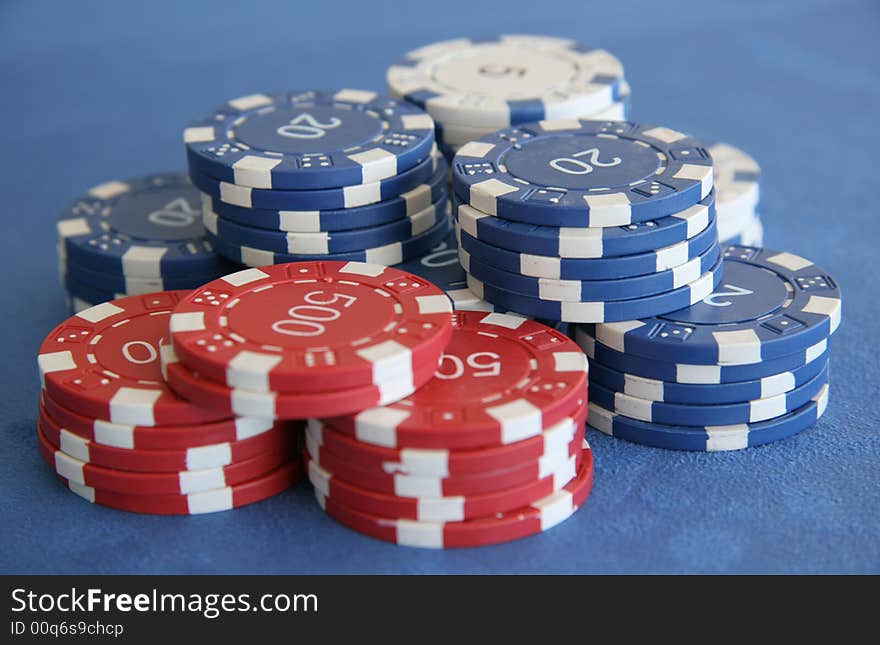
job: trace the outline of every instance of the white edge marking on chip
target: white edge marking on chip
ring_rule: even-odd
[[[366,104],[376,99],[377,93],[373,91],[357,89],[344,88],[335,93],[333,99],[339,101],[360,104]]]
[[[59,220],[56,225],[56,228],[59,238],[63,238],[74,237],[82,235],[86,235],[92,232],[91,228],[88,223],[88,221],[84,216],[75,218]]]
[[[625,321],[597,324],[595,327],[595,339],[601,343],[621,353],[625,353],[625,338],[627,333],[636,329],[643,327],[646,323],[636,320]]]
[[[89,190],[89,195],[104,200],[112,199],[130,191],[131,187],[129,184],[122,181],[111,181],[94,187]]]
[[[273,104],[273,99],[267,95],[261,94],[252,94],[233,99],[227,102],[234,109],[240,111],[245,111]]]
[[[164,390],[156,389],[120,387],[110,400],[109,405],[110,421],[138,425],[155,426],[154,405],[161,396]]]
[[[282,360],[282,356],[275,354],[270,354],[244,350],[239,352],[228,362],[226,370],[226,380],[229,387],[262,392],[267,392],[271,390],[270,383],[270,373]]]
[[[437,498],[417,499],[417,515],[418,521],[427,522],[463,521],[465,518],[465,497],[441,497]]]
[[[583,196],[583,200],[589,211],[588,222],[591,227],[604,227],[629,225],[632,221],[632,214],[631,203],[628,197],[622,193],[612,193],[608,194],[588,194]],[[587,216],[585,212],[584,225],[587,226]]]
[[[743,330],[711,332],[718,350],[717,363],[724,365],[752,364],[761,362],[761,341],[756,332],[750,329]]]
[[[357,439],[373,444],[392,448],[396,447],[396,427],[408,418],[410,413],[404,410],[376,407],[363,411],[355,416],[355,435]]]
[[[743,449],[748,447],[749,428],[747,424],[735,424],[724,426],[707,426],[704,428],[707,434],[706,451],[726,451]]]
[[[250,268],[223,276],[220,279],[234,287],[238,287],[265,279],[269,277],[267,273],[257,268]]]
[[[397,175],[398,170],[397,159],[396,155],[380,148],[373,149],[347,155],[350,160],[361,166],[361,182],[366,183],[377,182]]]
[[[234,174],[234,183],[242,185],[262,189],[271,189],[273,188],[271,171],[281,163],[281,159],[262,157],[254,155],[246,155],[235,162],[232,166]]]
[[[412,521],[414,520],[390,520],[387,524],[395,526],[396,542],[401,545],[425,548],[433,548],[440,549],[444,547],[443,540],[443,523]]]
[[[505,445],[535,436],[540,435],[542,431],[542,415],[541,410],[525,399],[518,399],[500,405],[486,407],[485,412],[500,424],[501,435],[500,442]]]
[[[169,330],[171,334],[196,331],[201,331],[205,330],[205,323],[204,312],[198,311],[196,312],[190,312],[172,313],[169,320]]]
[[[202,470],[208,468],[224,466],[228,465],[232,463],[232,449],[230,443],[222,443],[190,448],[186,450],[186,470],[191,471]]]

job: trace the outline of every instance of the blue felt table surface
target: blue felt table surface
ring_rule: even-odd
[[[361,2],[56,2],[9,0],[0,4],[0,91],[3,285],[2,456],[0,460],[0,572],[66,573],[655,572],[878,572],[880,565],[878,334],[878,173],[880,82],[880,5],[874,0],[805,0],[557,2]],[[692,454],[645,448],[589,432],[597,464],[594,493],[571,521],[538,537],[492,548],[441,552],[397,547],[354,534],[323,515],[305,484],[272,500],[232,512],[185,518],[137,516],[89,505],[61,487],[37,454],[34,431],[39,386],[35,358],[41,338],[67,315],[56,272],[54,218],[66,203],[96,183],[184,166],[181,126],[225,99],[259,91],[300,88],[353,87],[384,89],[384,69],[406,51],[429,42],[460,36],[488,37],[499,33],[534,33],[573,37],[610,50],[623,60],[633,91],[634,118],[737,144],[761,162],[766,246],[803,255],[829,270],[844,290],[843,324],[832,341],[832,389],[827,414],[812,430],[778,444],[734,453]]]

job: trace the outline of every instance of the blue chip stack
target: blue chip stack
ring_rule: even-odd
[[[829,358],[828,340],[840,324],[841,298],[838,286],[827,272],[795,254],[744,246],[728,246],[724,252],[724,286],[699,303],[668,314],[621,322],[577,326],[575,339],[591,360],[589,424],[602,432],[634,442],[662,448],[704,451],[734,450],[764,444],[796,434],[812,425],[824,412],[828,396]]]
[[[344,89],[249,95],[232,100],[185,128],[184,138],[191,180],[202,193],[202,216],[209,237],[221,255],[251,267],[307,260],[363,261],[390,266],[423,256],[444,239],[451,229],[445,180],[446,164],[435,148],[434,124],[430,116],[418,107],[368,91]]]
[[[202,225],[199,194],[184,173],[163,173],[122,181],[111,181],[91,189],[62,212],[57,222],[59,267],[61,282],[68,292],[71,308],[76,312],[125,295],[135,295],[175,289],[191,289],[240,268],[215,253]]]
[[[388,69],[386,78],[390,94],[425,109],[435,120],[438,147],[448,160],[452,159],[461,146],[496,130],[538,120],[581,117],[602,120],[622,120],[628,118],[630,106],[630,89],[625,80],[622,63],[607,51],[592,48],[569,39],[529,35],[503,35],[491,40],[458,39],[434,43],[410,52]]]
[[[708,147],[714,166],[717,221],[719,240],[724,244],[762,247],[764,231],[758,210],[760,191],[760,168],[757,162],[744,151],[724,143],[715,143]]]
[[[565,119],[539,122],[499,131],[463,146],[453,161],[453,182],[461,261],[468,274],[468,287],[484,300],[524,315],[572,323],[620,321],[665,313],[689,306],[713,292],[722,277],[714,204],[712,160],[704,147],[691,138],[667,128],[624,122]]]

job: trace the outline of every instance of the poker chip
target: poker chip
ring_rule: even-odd
[[[269,452],[277,452],[288,449],[290,441],[288,432],[284,429],[267,432],[235,442],[219,443],[180,450],[146,450],[114,447],[91,441],[63,427],[53,419],[41,407],[38,422],[39,431],[50,443],[66,454],[83,462],[117,470],[152,472],[167,472],[190,471],[221,467]]]
[[[764,228],[759,215],[756,213],[743,228],[743,229],[733,236],[722,239],[719,234],[719,239],[727,245],[762,247],[764,242]]]
[[[396,401],[413,393],[421,383],[427,382],[432,376],[436,363],[430,363],[402,376],[388,376],[379,383],[340,389],[328,389],[316,391],[301,391],[294,394],[288,394],[271,391],[256,391],[230,387],[195,374],[179,363],[171,346],[161,346],[164,375],[170,387],[186,398],[208,408],[221,411],[225,415],[251,416],[274,419],[300,419],[347,414]]]
[[[212,212],[222,219],[244,225],[276,231],[314,233],[356,229],[385,224],[411,216],[437,202],[446,194],[447,165],[442,159],[437,162],[435,172],[428,181],[391,199],[359,207],[331,210],[267,210],[241,207],[227,204],[202,192],[202,212]]]
[[[810,362],[788,371],[756,379],[737,382],[713,384],[693,384],[669,382],[621,372],[594,360],[590,366],[590,381],[613,391],[652,401],[691,404],[723,404],[771,398],[791,391],[807,383],[821,372],[827,363],[828,355],[827,351]]]
[[[268,499],[282,492],[300,480],[303,474],[301,461],[293,460],[263,475],[235,485],[183,495],[149,495],[120,493],[87,486],[60,477],[62,483],[79,496],[91,503],[134,513],[166,515],[192,515],[217,512],[234,509]]]
[[[64,276],[62,282],[69,278],[70,289],[74,290],[79,285],[83,285],[96,291],[113,294],[140,295],[161,291],[180,290],[188,290],[212,280],[218,276],[217,272],[195,275],[181,274],[164,277],[145,278],[100,272],[85,268],[68,261],[64,267]],[[238,269],[231,262],[228,267],[230,272]]]
[[[354,386],[372,392],[390,378],[417,388],[429,378],[452,333],[451,304],[441,290],[428,282],[398,269],[357,262],[302,262],[246,270],[215,280],[181,299],[170,318],[169,327],[174,350],[184,365],[197,372],[202,383],[210,378],[224,386],[261,393],[292,391],[291,400],[305,391],[323,395],[328,388],[340,392]],[[321,414],[302,414],[293,418],[304,418]]]
[[[327,420],[335,429],[360,441],[390,448],[468,449],[509,444],[537,436],[582,406],[586,396],[587,360],[571,340],[559,332],[540,323],[513,315],[478,312],[456,312],[453,317],[453,333],[434,378],[409,397],[390,405],[369,409],[352,416],[337,417]]]
[[[635,316],[622,323],[597,325],[593,334],[601,343],[620,352],[668,361],[686,361],[699,364],[734,365],[756,363],[799,352],[831,336],[840,324],[841,292],[829,273],[805,259],[790,253],[749,247],[726,247],[724,254],[724,281],[719,291],[687,308],[640,320]]]
[[[434,142],[434,124],[430,116],[414,106],[370,91],[351,89],[308,91],[250,95],[233,99],[186,127],[184,137],[190,167],[201,173],[238,185],[262,189],[317,189],[368,184],[399,175],[414,166],[428,155]]]
[[[308,476],[317,493],[358,511],[393,519],[409,519],[422,522],[454,522],[494,515],[526,506],[560,490],[574,478],[579,460],[573,456],[561,467],[544,478],[525,484],[487,493],[446,497],[404,497],[380,493],[361,488],[337,477],[307,456],[306,465]]]
[[[762,379],[794,370],[814,361],[828,350],[828,340],[824,339],[802,351],[756,363],[733,365],[711,365],[663,361],[620,352],[603,344],[590,335],[583,326],[575,326],[573,336],[575,341],[590,359],[626,373],[667,382],[689,384],[723,384]]]
[[[477,127],[448,122],[444,123],[436,122],[436,136],[438,141],[442,141],[449,146],[461,146],[492,132],[498,128]],[[628,92],[619,98],[627,100],[619,100],[612,103],[605,109],[588,115],[578,115],[582,117],[588,117],[593,120],[612,120],[621,121],[627,119],[629,112]],[[625,80],[621,84],[621,91],[623,91]],[[628,84],[625,89],[629,89]]]
[[[94,444],[117,448],[144,451],[165,451],[172,450],[185,451],[213,444],[243,441],[280,428],[272,420],[252,417],[237,417],[214,422],[186,425],[144,426],[122,424],[84,416],[56,402],[43,390],[40,401],[47,414],[68,432]]]
[[[183,173],[162,173],[121,181],[111,181],[92,188],[72,204],[58,217],[57,230],[62,254],[78,267],[121,277],[154,278],[168,278],[179,275],[208,275],[212,277],[235,269],[228,262],[216,255],[205,237],[200,215],[198,192]]]
[[[588,424],[603,433],[637,443],[661,448],[698,451],[723,451],[743,449],[765,444],[792,436],[812,426],[824,414],[828,399],[828,387],[826,384],[817,395],[805,405],[790,413],[767,421],[717,426],[672,426],[635,420],[609,411],[591,401]]]
[[[701,202],[682,211],[659,219],[616,227],[556,227],[523,223],[492,216],[464,203],[456,195],[454,212],[458,223],[468,235],[489,245],[524,254],[562,259],[581,259],[644,255],[656,252],[703,235],[715,220],[714,195],[713,191]],[[715,236],[714,232],[707,235]]]
[[[445,195],[439,200],[411,216],[382,225],[336,232],[305,233],[268,231],[227,221],[208,210],[203,210],[203,221],[207,230],[225,243],[234,244],[294,255],[319,255],[354,252],[414,238],[434,226],[448,215]]]
[[[102,304],[106,302],[125,297],[125,293],[116,293],[99,289],[92,286],[81,283],[73,278],[69,275],[65,275],[62,280],[61,284],[68,291],[68,296],[79,301],[83,305],[91,303],[90,306],[97,304]],[[73,312],[78,313],[90,307],[85,305],[78,311]]]
[[[434,155],[425,157],[416,165],[400,174],[381,180],[357,185],[309,190],[285,190],[253,188],[230,183],[201,173],[190,167],[190,180],[202,192],[223,203],[241,207],[274,210],[328,210],[359,207],[391,199],[424,183],[432,177],[439,164]]]
[[[591,452],[585,442],[584,453],[575,478],[560,490],[521,508],[476,519],[456,522],[429,522],[407,519],[394,519],[362,512],[336,501],[315,489],[316,497],[323,510],[331,517],[352,529],[374,538],[406,546],[438,549],[442,548],[473,547],[507,542],[546,531],[572,516],[588,497],[593,481],[593,465]]]
[[[310,419],[307,426],[307,439],[344,457],[347,462],[362,469],[370,469],[377,475],[406,475],[447,478],[452,476],[481,474],[497,470],[511,469],[524,464],[537,462],[548,456],[564,452],[582,429],[586,407],[584,401],[583,412],[579,412],[577,418],[566,417],[539,434],[513,443],[467,450],[407,448],[389,448],[361,441],[317,419]]]
[[[45,461],[64,479],[88,487],[128,494],[151,495],[185,495],[191,493],[228,487],[266,474],[288,460],[289,449],[266,452],[243,461],[216,468],[166,473],[146,472],[132,472],[104,467],[82,461],[62,451],[38,430],[37,435],[40,452]]]
[[[433,226],[416,236],[399,242],[393,242],[382,246],[345,253],[302,255],[287,254],[231,244],[209,234],[219,253],[235,261],[253,268],[276,264],[282,264],[314,260],[320,260],[344,262],[355,262],[388,265],[395,265],[421,256],[445,237],[452,228],[448,216],[444,216]]]
[[[705,199],[713,188],[712,158],[699,142],[668,128],[617,121],[593,121],[568,119],[536,122],[498,131],[460,147],[452,165],[454,190],[473,207],[490,215],[521,222],[564,227],[611,227],[652,220],[679,212]]]
[[[459,39],[435,43],[407,53],[403,59],[389,68],[386,77],[391,94],[422,106],[438,122],[467,124],[476,127],[501,128],[523,122],[549,118],[574,117],[603,110],[616,100],[623,77],[623,67],[615,57],[606,51],[587,47],[571,40],[538,36],[503,35],[494,40],[478,41]]]
[[[708,150],[713,160],[716,190],[718,195],[719,230],[726,234],[730,223],[747,219],[754,216],[760,197],[760,179],[761,171],[757,162],[744,151],[725,143],[716,143],[709,146]]]
[[[565,301],[613,300],[621,298],[639,298],[665,293],[692,283],[718,263],[721,251],[717,242],[702,254],[674,268],[636,277],[607,280],[582,280],[539,278],[511,272],[471,255],[463,249],[459,251],[461,264],[467,272],[475,278],[530,297],[542,300]]]
[[[402,263],[393,266],[397,269],[411,273],[429,281],[444,291],[450,299],[455,310],[479,311],[492,311],[494,306],[479,299],[467,288],[466,275],[460,263],[458,255],[458,245],[455,231],[450,231],[444,240],[440,242],[426,253],[420,256]]]
[[[720,258],[714,266],[691,283],[664,293],[639,298],[601,301],[561,301],[543,300],[507,290],[497,285],[481,282],[469,274],[467,278],[468,287],[480,298],[518,313],[530,316],[577,323],[612,321],[626,321],[646,316],[646,312],[656,312],[675,311],[691,305],[710,295],[718,287],[722,277],[722,264]]]
[[[158,347],[160,338],[166,336],[171,310],[188,292],[173,291],[124,298],[90,308],[68,319],[50,332],[39,348],[38,365],[43,386],[47,393],[60,404],[85,415],[117,423],[145,426],[201,423],[219,420],[230,416],[222,411],[200,407],[177,396],[165,383],[161,376]]]
[[[651,401],[611,390],[593,381],[590,385],[590,400],[603,408],[633,419],[661,424],[678,425],[703,425],[718,426],[760,422],[782,416],[797,409],[806,404],[828,384],[828,367],[826,362],[819,374],[800,387],[772,397],[733,403],[687,404]]]
[[[513,251],[492,245],[474,237],[463,228],[459,229],[460,246],[472,256],[478,257],[506,271],[532,277],[541,278],[580,280],[614,280],[648,275],[676,268],[718,246],[716,228],[713,219],[704,230],[687,240],[639,254],[598,258],[565,258]]]

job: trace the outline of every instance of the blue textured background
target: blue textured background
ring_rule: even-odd
[[[55,2],[7,0],[0,5],[0,89],[3,300],[2,447],[0,462],[0,572],[165,573],[258,572],[879,572],[880,568],[878,465],[878,348],[877,230],[880,75],[880,6],[875,0],[711,1],[525,2],[326,2]],[[33,433],[39,387],[34,358],[42,337],[65,316],[64,296],[56,277],[54,217],[65,204],[92,184],[184,166],[180,128],[190,119],[225,99],[257,91],[315,87],[384,88],[384,68],[408,50],[433,41],[465,35],[484,37],[506,32],[570,36],[609,49],[623,60],[633,91],[634,118],[730,142],[752,153],[763,166],[763,213],[769,247],[799,253],[831,271],[844,289],[843,326],[832,341],[833,371],[829,411],[815,428],[777,445],[730,454],[688,454],[645,448],[589,433],[597,461],[595,492],[573,520],[537,538],[480,550],[434,552],[395,547],[357,535],[323,516],[306,485],[264,503],[229,513],[180,519],[138,516],[91,506],[61,488],[37,454]]]

